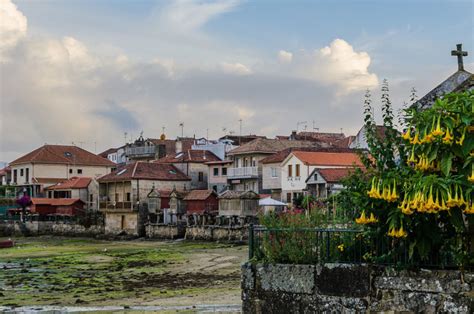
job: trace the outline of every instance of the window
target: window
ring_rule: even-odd
[[[115,195],[115,202],[118,202],[119,200],[119,195],[117,192]]]
[[[296,177],[300,177],[300,166],[301,165],[297,164],[295,166]]]
[[[288,177],[292,177],[293,176],[292,173],[292,165],[288,165]]]
[[[222,176],[227,176],[227,168],[222,168]]]
[[[213,167],[213,176],[218,176],[219,174],[219,168],[215,167],[214,169]]]
[[[69,169],[69,174],[72,174],[73,173],[73,169]]]
[[[314,181],[317,181],[318,179],[318,175],[316,174],[314,174]]]
[[[93,203],[93,194],[90,194],[89,197],[89,202],[92,203]]]
[[[26,182],[28,183],[29,181],[29,168],[26,168],[26,172],[25,181]]]
[[[126,201],[129,202],[131,201],[131,194],[132,193],[128,192],[126,194]]]
[[[16,185],[17,181],[17,169],[14,169],[13,172],[13,181]]]
[[[21,177],[24,176],[24,169],[22,169],[24,168],[20,169],[20,175]]]
[[[203,182],[204,180],[203,176],[203,172],[199,172],[198,175],[198,180],[199,182]]]
[[[82,174],[82,169],[77,169],[77,173],[80,174]]]
[[[273,167],[271,169],[271,176],[274,178],[278,177],[277,170],[277,168]]]

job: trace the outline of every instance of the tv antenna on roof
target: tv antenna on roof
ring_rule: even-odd
[[[182,123],[179,123],[179,125],[181,128],[181,137],[184,137],[184,122],[180,122]]]
[[[301,125],[305,125],[305,131],[307,127],[307,121],[300,121],[302,122],[297,122],[297,133],[299,129],[300,124]]]

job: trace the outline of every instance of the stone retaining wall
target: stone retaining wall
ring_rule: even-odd
[[[323,266],[317,265],[285,265],[281,264],[269,265],[247,263],[242,265],[242,297],[244,313],[312,313],[329,312],[336,313],[381,312],[386,311],[439,313],[437,312],[470,313],[474,310],[474,273],[466,273],[462,276],[460,271],[422,270],[416,272],[404,271],[396,271],[386,268],[362,265],[328,264]]]
[[[47,235],[76,236],[93,237],[104,234],[104,225],[94,225],[87,227],[75,223],[71,223],[48,221],[30,221],[26,222],[14,221],[0,221],[0,236],[6,237],[11,236],[24,236]]]
[[[163,224],[146,224],[146,237],[153,239],[179,239],[184,238],[186,230],[186,226],[182,224],[175,225]]]
[[[207,226],[187,226],[186,231],[185,238],[193,240],[217,241],[226,242],[245,242],[248,238],[248,227],[244,226],[216,226],[211,225]]]

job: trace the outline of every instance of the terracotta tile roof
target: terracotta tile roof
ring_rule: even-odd
[[[162,158],[155,161],[157,163],[203,163],[210,162],[221,161],[215,154],[209,151],[205,150],[192,150],[190,149],[184,152],[167,156]]]
[[[362,167],[363,165],[359,157],[356,153],[343,153],[321,152],[308,152],[296,151],[291,153],[299,159],[304,163],[308,165],[323,166],[344,166],[348,167],[353,166]]]
[[[259,199],[259,195],[256,193],[252,191],[239,191],[227,190],[223,192],[217,197],[220,199]]]
[[[348,148],[349,146],[355,138],[355,136],[348,136],[343,139],[337,141],[333,143],[333,146],[343,148]]]
[[[85,204],[84,203],[84,202],[78,198],[31,198],[32,203],[35,205],[41,205],[62,206],[69,206],[73,205],[78,202]]]
[[[210,165],[221,164],[230,164],[234,162],[231,160],[220,160],[218,161],[212,161],[206,162],[204,163]]]
[[[83,189],[88,188],[89,185],[92,180],[92,178],[88,177],[73,177],[68,180],[63,181],[52,186],[47,187],[46,189],[49,190],[55,190],[74,189]]]
[[[213,190],[191,190],[184,198],[184,200],[189,201],[205,200],[209,198],[212,195],[217,196],[216,192]]]
[[[335,133],[313,132],[299,132],[299,133],[292,135],[296,140],[306,140],[324,142],[330,144],[332,144],[336,142],[345,138],[345,135],[342,133]]]
[[[327,168],[323,169],[315,169],[324,179],[326,182],[331,183],[336,183],[340,182],[343,178],[348,176],[353,170],[354,172],[353,168]]]
[[[65,178],[45,178],[35,177],[31,180],[35,183],[43,184],[43,183],[47,184],[52,183],[56,184],[60,182],[62,182],[67,179]]]
[[[98,181],[101,182],[125,181],[135,179],[165,181],[190,181],[191,179],[174,166],[170,164],[158,163],[152,163],[140,161],[136,161],[119,168],[111,173],[101,177]]]
[[[94,154],[76,146],[58,145],[45,145],[17,159],[10,163],[11,166],[20,164],[29,163],[63,164],[68,164],[92,166],[114,166],[115,164],[107,159]]]
[[[10,167],[6,167],[2,169],[0,169],[0,176],[2,176],[6,175],[6,174],[11,172],[11,168]]]
[[[331,147],[323,148],[306,147],[302,147],[300,148],[292,148],[283,150],[267,157],[261,160],[260,162],[264,164],[276,163],[280,163],[285,160],[288,155],[292,152],[296,151],[321,152],[348,153],[353,153],[354,151],[348,148]]]
[[[234,155],[254,153],[272,154],[281,151],[285,149],[296,147],[327,147],[328,144],[309,141],[289,140],[270,139],[262,138],[258,138],[248,143],[238,147],[228,152],[228,155]]]

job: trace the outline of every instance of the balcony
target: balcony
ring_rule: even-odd
[[[239,179],[254,178],[258,178],[258,168],[256,167],[241,167],[237,168],[230,168],[228,169],[227,178],[230,179]]]
[[[138,146],[136,147],[127,147],[125,151],[126,156],[130,158],[135,158],[154,157],[155,155],[155,146]]]
[[[99,203],[99,208],[101,211],[122,210],[124,210],[122,209],[133,211],[132,202],[127,201],[123,202],[101,201]]]

